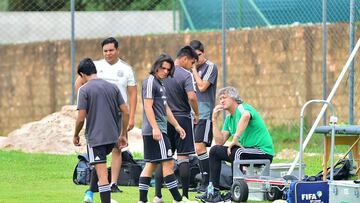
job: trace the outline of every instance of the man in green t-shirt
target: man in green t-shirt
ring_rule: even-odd
[[[209,199],[205,193],[201,198],[211,202],[216,202],[223,201],[219,191],[219,184],[221,168],[221,161],[224,160],[232,163],[235,159],[268,159],[272,161],[274,154],[274,148],[271,136],[264,122],[256,110],[250,105],[244,102],[240,97],[236,89],[229,86],[219,90],[219,97],[220,103],[214,108],[212,116],[213,128],[213,132],[215,144],[210,150],[210,180],[214,187],[214,195]],[[220,131],[218,126],[218,117],[223,110],[227,110],[228,114],[224,122],[222,130]],[[228,146],[223,146],[230,136],[232,140]]]

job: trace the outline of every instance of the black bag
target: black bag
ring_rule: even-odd
[[[143,168],[145,165],[145,161],[141,160],[134,160],[132,155],[129,151],[126,151],[122,152],[122,164],[119,177],[117,184],[121,186],[138,186],[139,182],[139,178]]]
[[[219,182],[219,186],[221,190],[227,190],[231,188],[233,182],[232,167],[231,165],[226,164],[226,162],[222,160],[221,165],[220,178]],[[199,175],[196,176],[196,184],[197,182],[200,187],[204,182],[202,179],[202,177],[199,170]]]
[[[227,190],[231,188],[233,181],[232,168],[231,168],[232,166],[225,163],[227,162],[223,161],[222,161],[221,165],[221,169],[219,185],[220,189],[225,189]]]
[[[345,158],[346,159],[341,159],[334,167],[334,175],[333,179],[336,180],[346,180],[349,178],[351,169],[351,164],[350,160]],[[322,181],[323,179],[323,171],[320,171],[317,175],[313,176],[311,176],[305,175],[302,181]],[[329,181],[330,177],[330,167],[328,167],[327,170],[327,178]]]
[[[76,166],[75,167],[73,174],[73,182],[78,185],[88,185],[90,182],[91,166],[90,168],[89,159],[87,153],[79,155],[78,156],[78,162]]]
[[[346,180],[349,178],[351,169],[351,164],[350,160],[345,158],[346,159],[341,159],[334,167],[334,175],[333,179],[336,180]],[[323,178],[323,171],[321,171],[315,176],[316,180],[322,180]],[[330,167],[328,167],[327,170],[328,171],[327,176],[328,181],[330,178]]]
[[[195,177],[199,174],[200,174],[200,169],[199,160],[197,156],[189,156],[190,170],[190,181],[189,186],[190,188],[194,188],[197,187],[199,180],[199,179]],[[181,179],[180,177],[177,162],[174,167],[174,174],[176,175],[178,182],[178,187],[181,187]]]

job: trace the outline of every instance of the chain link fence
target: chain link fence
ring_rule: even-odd
[[[164,33],[174,32],[178,27],[174,21],[176,13],[173,9],[173,1],[149,0],[151,1],[141,0],[124,0],[120,1],[116,0],[75,0],[75,33],[77,39],[88,39],[109,36],[117,36],[140,35]],[[0,26],[5,29],[0,35],[0,43],[2,44],[54,40],[69,40],[71,33],[71,25],[70,0],[31,0],[27,1],[17,0],[1,0],[0,9]]]
[[[295,0],[246,0],[208,1],[204,0],[190,1],[180,1],[180,29],[198,32],[221,31],[222,27],[222,15],[225,11],[226,34],[227,38],[226,60],[227,68],[233,70],[236,66],[236,71],[230,73],[228,84],[240,87],[243,96],[263,112],[267,120],[276,125],[283,124],[292,128],[298,129],[299,121],[294,119],[294,114],[299,115],[301,106],[309,99],[326,99],[330,92],[350,52],[350,48],[355,43],[352,38],[359,35],[355,32],[357,23],[359,19],[359,10],[360,2],[356,0],[350,1],[329,0],[325,1],[311,0],[307,1]],[[360,104],[356,96],[359,92],[359,84],[348,75],[346,79],[342,82],[332,102],[337,107],[339,119],[342,124],[359,123],[359,112],[356,112]],[[320,106],[311,107],[307,113],[308,125],[312,122],[320,110]],[[355,58],[355,68],[354,79],[358,78],[359,74],[356,70],[357,61]],[[354,24],[350,24],[351,8],[353,8],[352,16]],[[240,51],[234,49],[233,44],[239,45]],[[254,71],[246,71],[248,67],[253,67]],[[256,90],[256,92],[246,91],[247,89]],[[350,87],[353,81],[354,89]],[[352,95],[356,99],[349,99]]]
[[[298,128],[299,121],[294,118],[294,114],[299,115],[301,106],[309,99],[323,98],[324,82],[326,82],[326,95],[328,95],[349,54],[350,29],[350,3],[354,2],[354,22],[359,22],[359,0],[327,0],[326,11],[326,33],[323,32],[323,1],[315,0],[210,0],[74,0],[75,20],[74,30],[76,42],[87,39],[100,39],[110,36],[155,36],[159,34],[181,34],[195,36],[201,39],[209,49],[206,54],[217,63],[220,72],[218,88],[223,85],[221,77],[226,78],[226,83],[237,87],[244,99],[255,106],[263,115],[266,121],[272,125],[285,125],[289,129]],[[71,0],[0,0],[0,44],[2,49],[13,44],[24,44],[48,41],[71,41]],[[341,122],[348,123],[349,109],[349,91],[350,76],[341,85],[334,101]],[[360,103],[356,98],[359,92],[359,84],[355,80],[354,118],[354,123],[359,123],[359,114],[355,111],[360,108]],[[207,32],[219,36],[225,34],[226,43],[222,46],[218,39],[205,37]],[[310,109],[308,121],[310,121],[319,108],[315,107]],[[354,79],[359,78],[358,61],[356,57]],[[128,50],[127,55],[143,53],[138,50]],[[166,42],[158,44],[165,50],[169,49]],[[325,66],[327,73],[324,81],[322,72]],[[355,40],[359,36],[356,31],[357,24],[355,23]],[[13,60],[14,67],[21,57]],[[61,105],[69,103],[69,99],[65,102],[57,102]],[[326,45],[324,49],[323,39],[326,35]],[[225,60],[220,57],[222,53],[226,56]],[[229,73],[223,72],[225,66]],[[222,30],[224,21],[226,30]],[[70,48],[67,54],[70,58]],[[75,60],[79,61],[78,54]],[[101,56],[101,51],[96,48]]]

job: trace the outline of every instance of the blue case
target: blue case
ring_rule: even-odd
[[[288,192],[287,190],[287,202],[292,203],[328,203],[329,201],[329,186],[327,182],[325,181],[306,182],[302,181],[291,182]]]

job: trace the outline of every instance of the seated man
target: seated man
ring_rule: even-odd
[[[208,198],[206,193],[199,197],[207,202],[220,202],[224,200],[219,191],[219,185],[221,165],[222,160],[232,162],[236,159],[268,159],[272,161],[274,154],[274,148],[271,136],[264,122],[256,110],[248,104],[242,101],[235,88],[229,86],[219,90],[219,96],[220,104],[215,107],[212,114],[213,132],[215,144],[210,150],[210,180],[214,187],[214,195]],[[228,111],[229,114],[227,115],[223,125],[222,131],[219,130],[217,121],[220,113],[224,110]],[[230,136],[232,136],[232,140],[229,146],[223,146]]]

